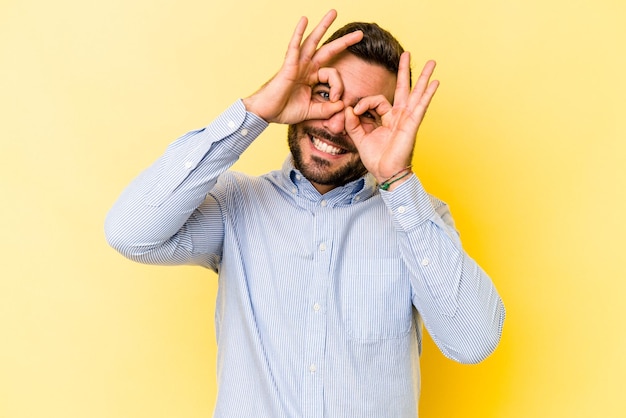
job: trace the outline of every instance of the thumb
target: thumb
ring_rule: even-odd
[[[336,113],[341,111],[344,109],[344,105],[343,101],[339,100],[334,102],[312,103],[310,104],[308,113],[306,117],[307,120],[316,119],[328,119]]]
[[[345,110],[345,128],[346,132],[354,142],[358,146],[362,140],[365,132],[360,122],[359,117],[355,114],[352,106],[348,106]]]

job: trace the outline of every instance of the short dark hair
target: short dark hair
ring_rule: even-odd
[[[348,47],[346,50],[367,62],[380,65],[395,75],[398,71],[400,56],[405,50],[396,38],[392,34],[375,23],[354,22],[346,25],[334,32],[324,43],[325,44],[352,32],[359,30],[363,32],[363,39],[359,42]]]

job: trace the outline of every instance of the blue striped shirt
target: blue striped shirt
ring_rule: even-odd
[[[128,186],[108,214],[105,227],[109,243],[126,257],[139,262],[154,264],[195,264],[217,271],[219,280],[215,319],[218,345],[218,392],[214,417],[339,417],[416,417],[420,386],[419,358],[423,325],[445,356],[462,363],[477,363],[490,354],[499,342],[505,313],[502,301],[488,276],[463,250],[446,204],[428,195],[415,175],[391,192],[379,190],[371,174],[322,195],[294,168],[289,157],[281,169],[259,177],[227,171],[252,141],[267,127],[267,123],[247,111],[239,100],[204,129],[187,133],[169,146],[164,155]]]

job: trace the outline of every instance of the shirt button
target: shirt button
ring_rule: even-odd
[[[235,122],[231,120],[227,122],[227,124],[229,128],[234,128],[235,126]]]
[[[319,246],[319,250],[321,251],[325,251],[327,248],[326,244],[325,243],[321,243]]]
[[[398,212],[398,213],[402,214],[406,212],[406,208],[404,206],[400,206],[400,208],[399,206],[397,210]]]
[[[317,368],[315,364],[311,364],[309,367],[309,371],[312,373],[315,373],[316,372]]]
[[[361,200],[360,199],[360,196],[355,196],[354,200],[357,201]]]
[[[427,266],[429,264],[430,260],[428,258],[424,258],[421,262],[422,267],[423,266]]]
[[[185,165],[184,165],[186,169],[188,169],[192,168],[193,164],[191,161],[189,161],[185,162]]]
[[[242,129],[240,133],[241,133],[242,136],[247,136],[248,132],[249,132],[248,129],[244,129],[246,128]]]
[[[296,174],[296,178],[297,180],[301,180],[302,178],[300,174],[298,174],[297,176]]]
[[[313,306],[314,311],[318,312],[321,308],[321,306],[317,303],[316,302]]]
[[[297,190],[295,187],[291,189],[291,192],[294,194],[298,193],[297,192]]]
[[[327,206],[327,202],[326,200],[322,200],[320,203],[322,207],[326,207]]]

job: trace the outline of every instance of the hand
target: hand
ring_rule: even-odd
[[[440,83],[436,80],[430,81],[435,65],[435,61],[428,61],[425,65],[412,92],[410,86],[410,54],[406,51],[401,57],[399,66],[393,106],[384,96],[372,96],[361,99],[354,107],[347,107],[345,111],[345,120],[346,131],[353,141],[359,153],[362,162],[369,172],[381,183],[411,164],[412,156],[418,130],[430,102]],[[368,132],[361,123],[359,116],[373,109],[381,118],[381,125]],[[399,185],[403,181],[399,181],[391,187]]]
[[[357,43],[361,40],[363,35],[361,31],[353,32],[322,46],[318,50],[318,45],[337,15],[336,10],[330,10],[302,43],[302,38],[308,22],[305,17],[301,18],[296,28],[289,44],[284,62],[278,73],[255,93],[243,100],[247,110],[270,122],[289,124],[293,124],[310,119],[324,119],[343,109],[344,105],[339,99],[341,95],[342,85],[339,75],[335,70],[323,67],[333,58],[349,46]],[[330,100],[325,102],[317,101],[312,101],[312,87],[320,83],[330,84]]]

